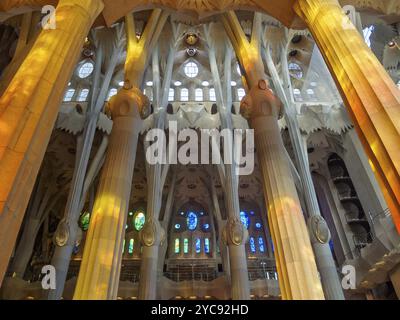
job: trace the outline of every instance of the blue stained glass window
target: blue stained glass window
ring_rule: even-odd
[[[188,238],[184,238],[184,245],[183,243],[184,247],[184,253],[187,254],[189,250],[189,243]]]
[[[208,228],[210,227],[208,223],[205,223],[203,226],[204,229],[206,230],[210,229]]]
[[[261,227],[261,223],[257,222],[255,225],[257,229],[260,229]]]
[[[250,214],[253,215],[254,215],[254,211],[250,211]]]
[[[250,244],[250,249],[252,253],[255,253],[256,251],[256,249],[254,237],[250,237],[250,242],[249,240]]]
[[[196,238],[195,241],[195,245],[196,253],[200,253],[201,249],[201,243],[200,238]]]
[[[193,212],[192,211],[188,213],[187,220],[187,225],[189,230],[195,230],[197,226],[198,218],[197,220],[197,215]]]
[[[240,211],[240,219],[243,224],[246,228],[247,229],[248,229],[250,220],[248,214],[246,212],[242,211]]]
[[[205,253],[209,253],[210,251],[210,243],[208,238],[205,238],[204,241],[204,249]]]
[[[264,241],[262,237],[259,237],[258,239],[259,247],[259,251],[263,253],[265,252],[265,250]]]
[[[180,229],[180,224],[175,224],[175,229],[178,229],[176,230]]]

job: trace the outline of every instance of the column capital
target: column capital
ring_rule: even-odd
[[[268,85],[268,80],[260,79],[257,84],[253,86],[242,100],[240,107],[241,114],[247,119],[254,119],[259,117],[268,116],[276,117],[277,119],[281,117],[283,108],[282,102],[276,97]]]
[[[113,118],[123,117],[127,117],[144,118],[149,115],[150,109],[150,103],[148,98],[143,94],[139,88],[130,86],[129,83],[125,82],[124,87],[118,91],[116,95],[111,98],[107,106],[107,107],[111,112]]]

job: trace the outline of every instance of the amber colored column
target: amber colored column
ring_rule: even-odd
[[[29,53],[0,99],[0,241],[1,245],[0,256],[0,284],[6,270],[37,174],[52,131],[67,82],[70,78],[80,53],[85,38],[94,20],[103,8],[103,2],[99,0],[60,0],[56,12],[56,29],[43,30]]]
[[[280,102],[269,89],[265,80],[259,80],[258,85],[254,85],[242,101],[241,106],[241,111],[244,116],[249,119],[251,127],[254,129],[256,150],[261,171],[268,212],[268,218],[275,249],[275,254],[282,299],[291,300],[325,299],[319,277],[311,243],[294,182],[292,176],[278,124],[278,116],[281,106]]]
[[[121,265],[123,242],[134,168],[138,137],[141,129],[142,121],[140,117],[140,111],[147,107],[148,101],[138,88],[129,89],[124,87],[110,100],[110,107],[113,117],[113,126],[106,158],[103,168],[86,238],[83,256],[74,296],[75,300],[97,300],[116,299],[117,295]]]
[[[398,230],[400,233],[400,92],[392,80],[341,8],[337,0],[297,0],[294,6],[296,13],[305,21],[315,40],[331,72],[354,123],[365,150],[374,167],[374,171],[380,184]]]

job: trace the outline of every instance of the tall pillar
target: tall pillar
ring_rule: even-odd
[[[251,127],[255,130],[255,140],[257,153],[262,174],[264,189],[267,203],[269,224],[275,247],[275,254],[280,287],[283,299],[325,299],[318,273],[312,247],[300,203],[287,159],[277,120],[281,107],[281,103],[270,91],[265,80],[259,80],[257,85],[253,85],[241,104],[241,111],[245,117],[249,119]]]
[[[97,300],[110,299],[116,299],[117,295],[122,255],[123,242],[134,168],[138,137],[141,129],[142,121],[139,114],[148,106],[148,101],[138,88],[129,88],[129,82],[126,82],[124,88],[119,91],[117,95],[111,98],[110,107],[113,117],[113,128],[105,162],[103,167],[96,198],[91,217],[80,270],[74,295],[74,299],[78,300],[93,299]]]
[[[60,0],[56,12],[56,29],[43,30],[24,61],[18,70],[0,99],[0,174],[2,181],[0,185],[0,241],[2,248],[0,252],[0,285],[7,267],[37,174],[40,166],[54,125],[67,82],[70,78],[80,53],[86,36],[94,20],[103,8],[103,0]]]
[[[400,92],[379,61],[368,47],[354,26],[341,8],[337,0],[296,0],[294,7],[295,12],[305,21],[317,44],[333,76],[355,126],[381,187],[397,228],[400,233]]]

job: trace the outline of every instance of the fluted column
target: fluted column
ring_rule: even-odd
[[[294,6],[296,13],[303,18],[317,43],[326,62],[333,76],[355,126],[381,187],[397,228],[400,232],[400,92],[379,61],[368,47],[354,26],[341,8],[337,0],[297,0]]]
[[[140,113],[147,108],[148,101],[138,88],[130,88],[127,82],[124,87],[110,100],[110,107],[113,117],[113,129],[111,135],[105,163],[103,167],[85,244],[84,252],[74,295],[74,299],[82,300],[87,299],[116,299],[117,295],[122,255],[122,249],[133,174],[138,137],[142,123]]]
[[[94,20],[103,8],[103,2],[99,0],[82,1],[78,0],[60,0],[56,12],[56,29],[43,30],[29,53],[0,99],[0,174],[2,182],[0,186],[0,241],[2,248],[0,252],[0,284],[7,266],[23,217],[28,201],[52,131],[65,88],[75,66],[86,36]]]
[[[269,224],[275,248],[275,253],[280,287],[283,299],[324,299],[323,293],[309,236],[299,200],[285,153],[285,149],[277,122],[281,106],[281,102],[275,97],[269,89],[266,81],[260,80],[257,85],[253,85],[241,104],[241,111],[245,117],[249,118],[251,127],[255,130],[255,140],[257,153],[262,174],[264,190],[266,197]]]

